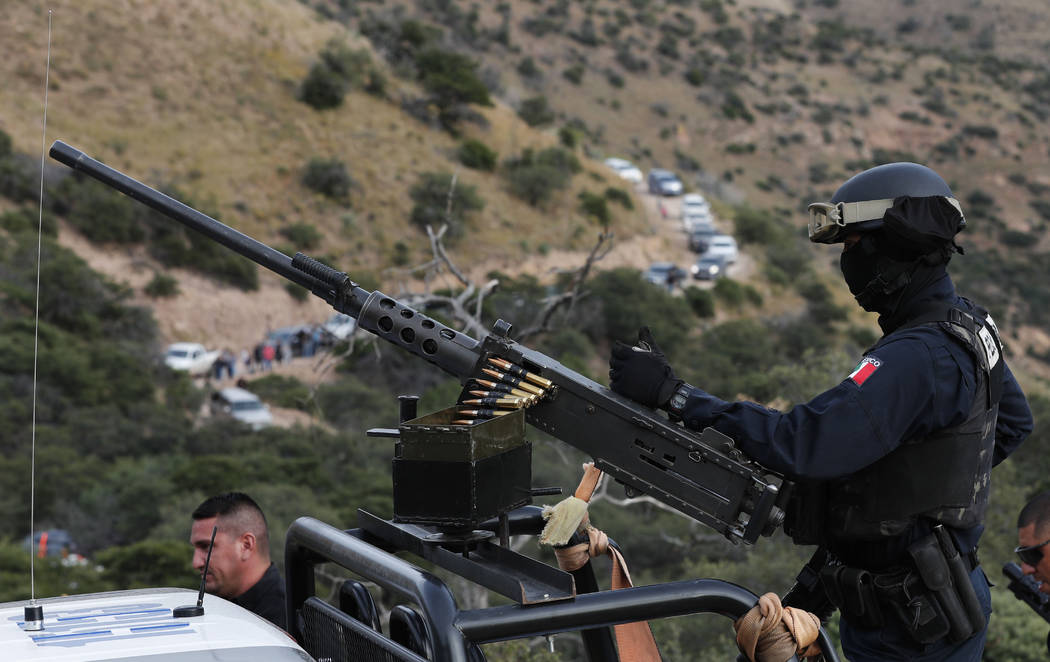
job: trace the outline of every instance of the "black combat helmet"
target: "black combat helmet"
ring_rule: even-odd
[[[897,310],[906,287],[914,281],[916,288],[941,274],[954,251],[963,252],[954,242],[954,236],[966,225],[960,207],[947,183],[934,171],[919,164],[902,162],[877,166],[853,176],[836,191],[830,203],[814,203],[809,206],[810,215],[809,234],[811,241],[829,244],[843,242],[850,233],[860,232],[858,241],[840,255],[840,267],[849,289],[863,308],[890,316]]]
[[[830,203],[814,203],[809,206],[810,215],[809,234],[811,241],[819,243],[841,243],[847,231],[870,231],[882,227],[896,238],[911,245],[915,253],[924,254],[947,244],[954,247],[953,237],[966,225],[960,206],[946,182],[932,169],[916,163],[898,162],[874,167],[855,175],[838,188]]]

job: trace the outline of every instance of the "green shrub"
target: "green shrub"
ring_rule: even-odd
[[[319,55],[319,60],[312,65],[306,78],[300,86],[298,99],[319,110],[334,108],[341,105],[347,91],[354,88],[360,88],[380,96],[385,92],[386,79],[373,63],[367,50],[352,50],[345,44],[335,41],[330,41]]]
[[[585,72],[585,68],[581,63],[576,63],[562,71],[562,76],[574,85],[580,85],[582,81]]]
[[[715,311],[715,299],[713,293],[709,290],[696,287],[687,287],[683,290],[686,301],[696,316],[706,319],[714,317]]]
[[[543,95],[527,99],[522,102],[518,112],[518,116],[531,126],[538,126],[552,123],[555,118],[555,113],[550,107],[547,98]]]
[[[255,263],[233,252],[201,234],[174,223],[153,210],[146,210],[144,219],[150,232],[148,248],[150,254],[164,265],[169,267],[176,266],[194,270],[208,275],[239,288],[250,291],[258,288],[258,271]],[[186,196],[177,191],[170,191],[170,196],[221,221],[217,212],[209,213]]]
[[[734,210],[735,234],[740,243],[746,244],[769,245],[779,243],[783,238],[783,232],[768,211],[759,210],[743,204]]]
[[[538,78],[542,76],[542,70],[536,65],[535,61],[531,56],[527,56],[520,61],[517,67],[517,70],[520,75],[525,78]]]
[[[152,298],[166,298],[176,296],[180,293],[177,279],[172,275],[157,272],[149,282],[144,286],[143,291],[146,295]]]
[[[693,66],[686,69],[683,75],[686,81],[692,86],[699,87],[703,84],[706,78],[706,74],[704,70],[697,66]]]
[[[303,185],[312,190],[334,200],[341,201],[348,200],[351,189],[354,183],[344,163],[337,159],[328,159],[314,158],[309,161],[304,170],[301,180]]]
[[[130,244],[139,243],[146,239],[146,228],[142,221],[143,207],[128,197],[83,175],[75,173],[61,180],[55,190],[51,205],[55,213],[66,217],[67,221],[88,240],[97,243],[109,243]]]
[[[303,411],[310,411],[313,407],[313,397],[309,387],[297,378],[270,373],[251,382],[251,390],[263,400],[279,407],[297,409]]]
[[[1050,220],[1050,202],[1043,200],[1029,200],[1029,206],[1039,214],[1044,220]]]
[[[306,78],[301,85],[298,96],[299,100],[318,110],[324,110],[339,107],[342,103],[348,88],[347,81],[323,62],[317,62],[312,65]]]
[[[458,117],[457,110],[459,106],[466,104],[492,105],[488,90],[477,74],[478,63],[467,56],[433,47],[427,47],[415,57],[415,65],[419,82],[431,96],[430,100],[437,107],[440,121],[447,128],[452,128]]]
[[[279,233],[288,240],[299,250],[311,250],[319,246],[323,238],[322,234],[314,225],[304,222],[298,222],[280,228]]]
[[[461,163],[467,167],[474,169],[486,171],[492,171],[496,168],[498,154],[478,139],[468,139],[463,142],[460,147],[458,153],[458,157]]]
[[[604,227],[607,227],[611,220],[611,215],[606,200],[603,196],[586,191],[582,191],[578,197],[580,201],[579,208],[582,213],[589,218],[595,220]]]
[[[749,123],[754,123],[754,117],[743,100],[736,92],[730,91],[726,93],[724,101],[721,108],[724,116],[728,119],[741,119]]]
[[[638,330],[643,325],[649,325],[655,339],[665,353],[673,357],[685,338],[695,319],[688,304],[683,297],[674,297],[664,288],[654,286],[643,279],[637,270],[626,268],[615,268],[595,275],[589,282],[589,289],[600,305],[600,313],[582,319],[582,330],[596,342],[602,341],[609,342],[617,340],[628,342],[636,339]]]
[[[411,221],[424,230],[429,224],[436,230],[443,222],[448,224],[447,238],[455,240],[465,233],[466,217],[469,213],[483,209],[485,204],[474,186],[465,184],[457,179],[453,186],[453,175],[446,172],[428,172],[421,174],[419,180],[410,191],[410,197],[415,203],[410,216]]]
[[[286,291],[295,301],[302,302],[306,301],[309,297],[310,292],[302,286],[292,282],[286,281],[284,287]]]
[[[36,211],[26,207],[23,207],[0,213],[0,227],[10,233],[28,232],[35,233],[42,220],[42,231],[45,236],[57,237],[58,233],[57,223],[53,215],[49,213],[41,215]]]
[[[977,137],[991,140],[995,140],[999,137],[999,133],[996,127],[988,125],[968,125],[963,127],[962,131],[964,135]]]
[[[1029,233],[1021,231],[1007,229],[1002,232],[1000,237],[1003,244],[1007,246],[1021,248],[1026,248],[1034,246],[1038,244],[1038,238],[1033,236]]]
[[[558,133],[559,143],[564,147],[571,150],[575,149],[579,142],[579,130],[566,124],[558,129]]]
[[[713,291],[715,298],[732,307],[738,308],[747,303],[758,306],[762,304],[763,300],[761,294],[751,286],[726,277],[715,280]]]
[[[618,203],[629,211],[634,209],[633,201],[629,193],[625,190],[613,187],[608,187],[605,191],[604,195],[607,200]]]
[[[554,192],[569,186],[572,176],[583,169],[577,157],[564,148],[552,147],[535,153],[530,149],[523,151],[521,156],[505,161],[504,172],[512,194],[534,206],[538,206],[550,199]]]

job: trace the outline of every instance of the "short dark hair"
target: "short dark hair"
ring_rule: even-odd
[[[1018,517],[1017,525],[1018,529],[1028,526],[1034,523],[1037,531],[1043,532],[1050,528],[1050,490],[1046,490],[1038,494],[1029,501],[1023,508]]]
[[[241,492],[229,492],[208,498],[193,511],[192,517],[194,521],[216,517],[222,521],[221,529],[237,529],[230,532],[238,536],[248,530],[254,534],[260,546],[260,551],[269,556],[268,526],[263,511],[251,497]]]

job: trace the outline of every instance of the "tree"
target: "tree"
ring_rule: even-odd
[[[420,52],[415,59],[418,80],[430,95],[430,99],[438,111],[438,120],[448,129],[453,129],[460,116],[461,107],[466,104],[493,105],[486,87],[477,74],[477,63],[467,56],[433,47],[429,47]]]
[[[447,172],[429,172],[421,174],[419,180],[410,191],[410,196],[415,203],[411,213],[411,220],[423,229],[429,226],[439,227],[442,223],[447,224],[450,238],[459,238],[466,232],[466,218],[469,213],[483,209],[485,204],[474,186],[461,183],[455,175]]]

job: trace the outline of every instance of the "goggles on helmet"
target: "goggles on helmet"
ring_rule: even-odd
[[[813,242],[829,244],[842,242],[851,225],[881,220],[887,210],[893,207],[895,199],[886,199],[833,203],[827,202],[813,203],[808,206],[810,217],[808,228],[809,239]],[[953,198],[945,196],[945,199],[961,212],[960,204]]]

